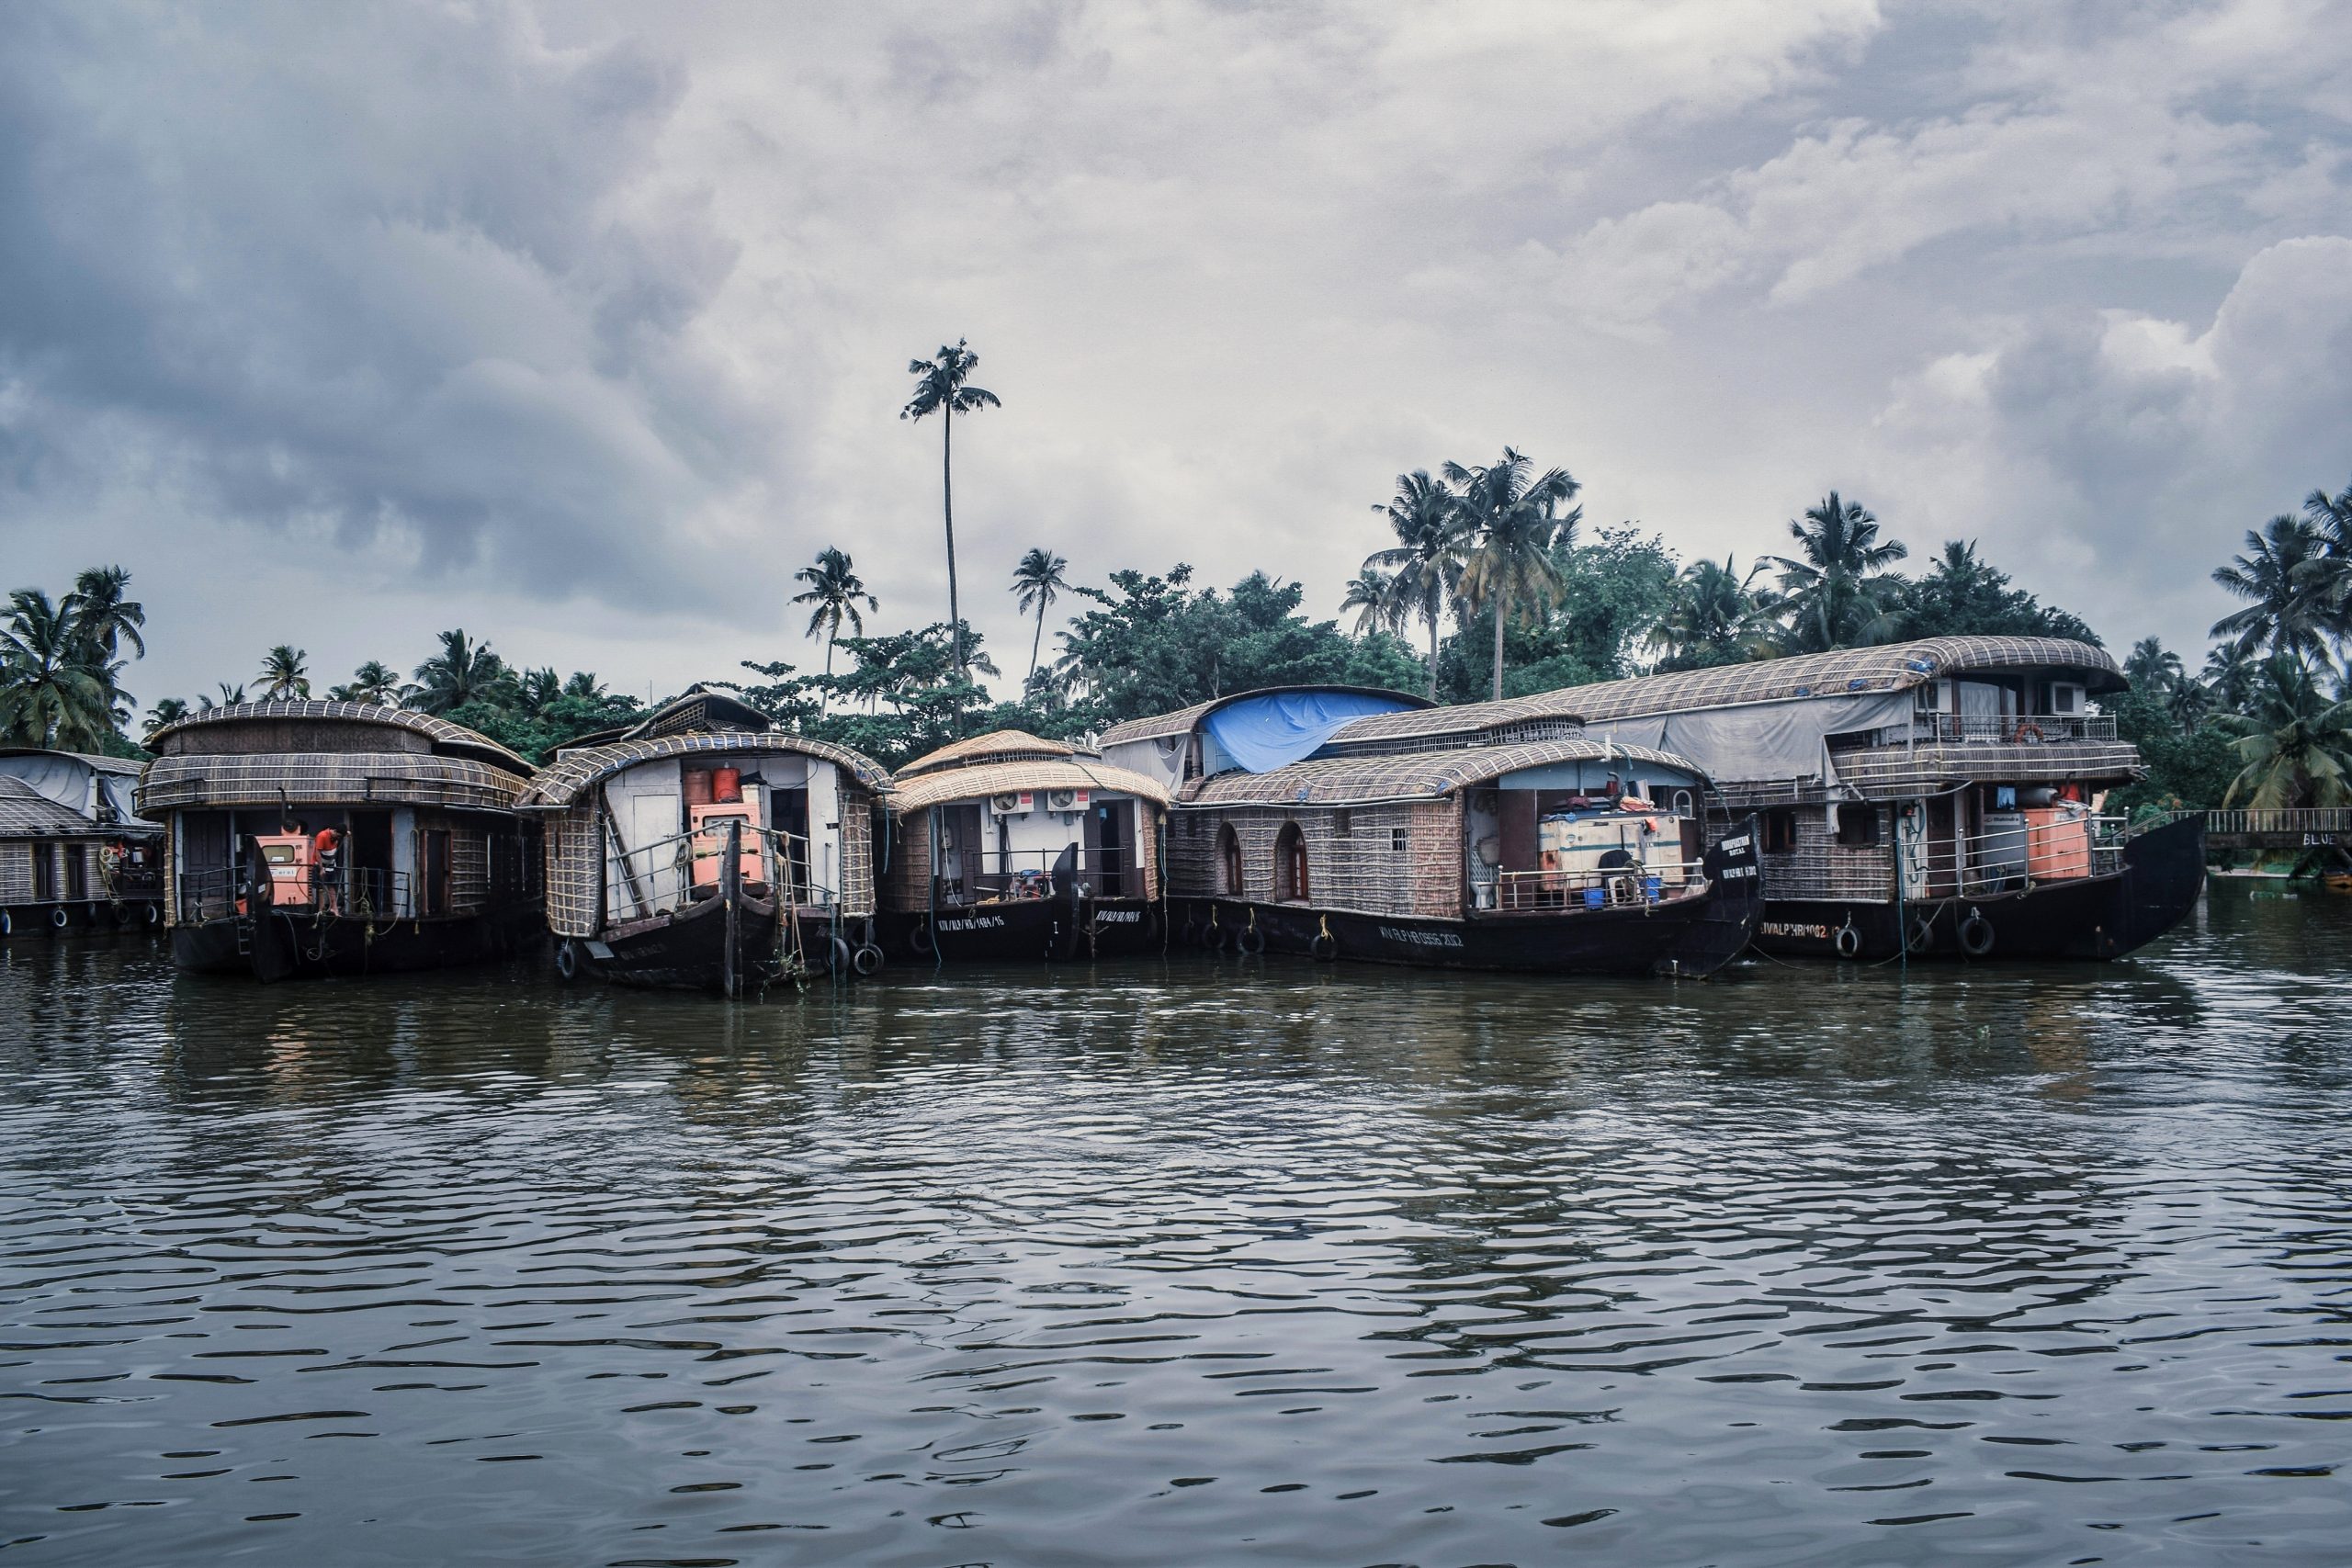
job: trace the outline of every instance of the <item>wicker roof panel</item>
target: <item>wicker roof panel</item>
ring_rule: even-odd
[[[952,742],[896,770],[900,780],[945,768],[1013,760],[1046,760],[1080,755],[1080,749],[1065,741],[1046,739],[1018,729],[1004,729]]]
[[[1418,710],[1432,706],[1428,697],[1387,689],[1340,684],[1303,684],[1259,688],[1221,696],[1168,714],[1130,720],[1105,730],[1099,739],[1105,746],[1146,739],[1155,739],[1188,733],[1210,712],[1243,699],[1289,693],[1337,693],[1396,699]]]
[[[1336,734],[1332,745],[1457,733],[1542,718],[1577,717],[1594,722],[1866,691],[1899,691],[1964,672],[2015,669],[2062,669],[2086,671],[2095,691],[2121,686],[2120,671],[2109,654],[2091,645],[2067,639],[1966,637],[1936,638],[1608,682],[1517,698],[1359,719]]]
[[[53,838],[96,834],[106,831],[89,818],[50,799],[22,781],[10,775],[0,774],[0,838]]]
[[[0,756],[23,755],[62,756],[85,764],[95,772],[116,775],[138,775],[145,766],[143,761],[97,754],[28,746],[0,746]]]
[[[1144,775],[1090,758],[1073,757],[1066,759],[1022,760],[947,769],[913,779],[901,779],[888,800],[892,811],[900,814],[944,802],[1026,791],[1038,792],[1064,789],[1096,790],[1136,796],[1164,808],[1170,801],[1163,784]]]
[[[848,772],[866,789],[881,794],[892,788],[888,773],[872,760],[849,749],[810,738],[779,732],[718,731],[654,737],[562,750],[538,774],[517,804],[524,809],[556,809],[569,807],[599,781],[637,763],[663,758],[712,753],[780,752],[804,755],[834,763]]]
[[[401,804],[490,810],[511,810],[528,783],[525,776],[469,758],[401,752],[293,752],[204,754],[164,757],[150,764],[136,795],[141,812],[219,807],[335,806]]]
[[[378,724],[423,735],[437,748],[469,751],[493,764],[527,776],[534,771],[526,760],[479,732],[435,716],[410,709],[358,703],[304,699],[233,704],[191,714],[156,730],[148,739],[150,749],[160,750],[165,739],[205,726],[248,720],[331,720],[350,723]]]
[[[1262,773],[1227,772],[1189,785],[1182,805],[1191,807],[1254,805],[1348,805],[1396,800],[1441,798],[1509,773],[1561,761],[1646,761],[1703,777],[1703,771],[1685,758],[1643,747],[1579,739],[1531,742],[1519,745],[1310,760]]]

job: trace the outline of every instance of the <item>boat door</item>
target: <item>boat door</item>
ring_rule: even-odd
[[[1129,846],[1133,836],[1128,826],[1132,814],[1132,803],[1124,800],[1096,803],[1088,813],[1084,835],[1086,863],[1097,897],[1126,897],[1127,870],[1131,859]]]
[[[1899,864],[1903,895],[1906,900],[1918,901],[1929,897],[1928,817],[1924,802],[1909,801],[1895,807],[1895,847]]]

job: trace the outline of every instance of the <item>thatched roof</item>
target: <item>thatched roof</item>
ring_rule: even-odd
[[[50,839],[117,833],[121,829],[105,829],[85,816],[53,801],[16,777],[0,773],[0,839]]]
[[[2067,639],[1971,637],[1937,638],[1607,682],[1518,698],[1361,718],[1334,735],[1332,747],[1458,734],[1545,719],[1579,719],[1592,723],[1816,696],[1903,690],[1939,679],[1993,671],[2042,670],[2081,672],[2093,691],[2115,690],[2124,684],[2119,667],[2103,649]]]
[[[1309,760],[1261,774],[1231,771],[1193,784],[1178,809],[1257,805],[1341,806],[1441,798],[1509,773],[1559,762],[1620,763],[1635,760],[1704,776],[1702,771],[1684,758],[1645,748],[1580,739],[1540,741],[1510,746]]]
[[[910,779],[901,775],[888,801],[893,812],[902,814],[948,801],[973,799],[1022,791],[1089,790],[1136,796],[1164,808],[1170,800],[1164,785],[1139,773],[1087,757],[1074,755],[1065,758],[1023,759],[961,767],[949,767]]]
[[[1080,749],[1065,741],[1046,739],[1019,729],[1004,729],[952,742],[897,769],[896,776],[900,780],[947,768],[967,767],[981,763],[1026,760],[1046,760],[1080,755]]]
[[[1258,688],[1222,695],[1175,712],[1132,720],[1111,728],[1099,738],[1102,746],[1164,738],[1188,733],[1214,710],[1245,699],[1290,693],[1332,693],[1392,699],[1418,710],[1432,706],[1427,697],[1387,689],[1340,684],[1303,684]]]
[[[65,757],[86,765],[95,772],[116,775],[138,775],[146,764],[141,761],[98,754],[28,746],[0,746],[0,756],[31,755]]]
[[[150,749],[165,755],[182,749],[170,743],[212,727],[264,721],[315,722],[382,727],[424,737],[435,752],[464,756],[526,776],[534,770],[526,760],[480,733],[440,717],[413,710],[358,703],[316,700],[285,700],[233,704],[191,714],[154,731],[147,739]]]
[[[569,807],[599,781],[634,764],[661,758],[702,754],[793,753],[831,762],[850,773],[865,788],[880,794],[891,788],[889,775],[874,761],[844,747],[809,738],[776,732],[721,731],[653,737],[564,750],[537,776],[517,804],[524,809],[558,809]]]
[[[467,757],[401,752],[336,752],[199,753],[161,757],[149,766],[135,795],[142,816],[164,810],[228,807],[344,807],[392,804],[492,810],[512,809],[527,784],[526,776]]]

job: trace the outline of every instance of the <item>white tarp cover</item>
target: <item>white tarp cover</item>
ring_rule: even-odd
[[[1183,784],[1184,761],[1191,739],[1189,732],[1155,739],[1143,739],[1103,747],[1102,755],[1106,762],[1131,770],[1161,784],[1172,796]]]
[[[157,827],[134,815],[130,795],[136,781],[134,775],[101,773],[76,757],[49,753],[21,753],[0,757],[0,773],[18,778],[40,795],[76,813],[91,818],[99,803],[96,791],[102,791],[125,826]]]
[[[1817,775],[1826,782],[1836,782],[1825,739],[1829,735],[1906,724],[1915,705],[1908,690],[1818,697],[1589,724],[1585,736],[1650,747],[1690,759],[1720,783],[1779,780]]]

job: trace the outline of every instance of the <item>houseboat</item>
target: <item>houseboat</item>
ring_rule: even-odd
[[[1440,710],[1403,694],[1308,688],[1244,694],[1106,732],[1103,757],[1177,781],[1167,855],[1170,913],[1179,940],[1250,953],[1270,951],[1415,964],[1567,975],[1713,974],[1747,948],[1761,912],[1753,840],[1727,834],[1710,849],[1703,840],[1709,782],[1701,769],[1678,754],[1584,737],[1573,716],[1555,715],[1539,723],[1478,722],[1480,705]],[[1455,716],[1444,735],[1423,741],[1350,740],[1368,726],[1441,714]]]
[[[1767,953],[1881,960],[1897,957],[2112,960],[2168,932],[2196,903],[2205,871],[2201,817],[2134,836],[2102,809],[2109,790],[2143,775],[2139,757],[2096,700],[2127,684],[2110,656],[2090,644],[2061,639],[1973,637],[1939,638],[1611,682],[1485,705],[1522,725],[1577,715],[1589,737],[1672,750],[1706,769],[1720,791],[1712,833],[1739,837],[1751,812],[1760,823],[1765,908],[1757,944]],[[1466,723],[1440,711],[1370,718],[1340,734],[1355,741],[1419,744]]]
[[[879,765],[849,749],[776,730],[758,709],[723,693],[696,686],[633,726],[560,749],[518,802],[543,825],[548,906],[558,974],[568,981],[587,974],[622,984],[749,995],[788,975],[870,975],[884,961],[876,926],[874,850],[876,818],[890,781]]]
[[[354,976],[450,966],[500,957],[535,940],[542,929],[534,829],[514,809],[532,771],[528,762],[479,733],[431,715],[359,703],[300,700],[236,704],[195,714],[156,731],[149,742],[157,754],[138,786],[139,811],[166,825],[165,914],[175,964],[189,971],[250,975],[266,981],[308,976]]]
[[[19,930],[58,930],[91,923],[153,927],[161,922],[161,825],[140,818],[130,798],[142,764],[118,758],[28,747],[0,748],[0,937]]]
[[[1164,931],[1158,852],[1169,796],[1159,783],[1064,742],[1008,729],[956,742],[898,769],[888,804],[893,831],[881,890],[886,946],[921,962],[1069,960],[1162,950]]]

